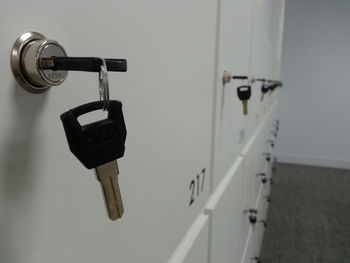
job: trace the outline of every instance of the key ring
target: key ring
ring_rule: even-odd
[[[99,94],[100,100],[103,100],[104,102],[103,109],[104,111],[109,109],[109,86],[107,68],[106,63],[104,59],[102,58],[100,58],[102,62],[99,73]]]

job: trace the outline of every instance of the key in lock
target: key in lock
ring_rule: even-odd
[[[86,125],[81,125],[78,121],[78,117],[89,112],[103,109],[103,101],[98,101],[85,104],[70,110],[62,114],[61,118],[71,152],[75,155],[86,168],[90,169],[94,168],[96,176],[101,185],[104,196],[106,208],[108,215],[111,220],[115,220],[123,216],[124,210],[118,182],[119,168],[116,160],[123,157],[125,149],[125,142],[127,133],[122,110],[122,102],[113,100],[109,102],[108,115],[107,119],[100,120]]]

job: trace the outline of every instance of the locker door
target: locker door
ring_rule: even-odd
[[[263,16],[263,5],[260,1],[254,0],[254,6],[251,43],[250,71],[250,75],[255,78],[266,78],[266,71],[268,66],[264,60],[264,54],[266,51],[266,47],[264,31]],[[255,83],[252,83],[252,97],[249,103],[249,114],[246,120],[247,132],[247,136],[250,136],[255,130],[260,121],[264,117],[260,109],[260,100],[261,94],[260,89],[261,85],[259,81]]]
[[[271,139],[267,136],[267,132],[270,132],[266,130],[267,123],[269,119],[269,116],[265,116],[265,117],[260,126],[259,125],[259,129],[257,132],[257,136],[258,138],[256,159],[257,163],[257,169],[258,173],[266,173],[267,177],[269,176],[267,173],[266,169],[267,163],[265,154],[270,152],[268,146],[269,145],[267,141],[269,139]],[[256,185],[256,191],[260,186],[261,180],[259,180],[259,184]]]
[[[271,31],[271,5],[273,5],[270,0],[255,0],[254,17],[254,21],[252,35],[251,57],[250,68],[250,74],[256,78],[273,79],[272,72],[272,49],[270,37]],[[262,120],[267,112],[269,103],[268,103],[270,96],[266,94],[263,101],[261,101],[261,82],[255,82],[252,86],[255,95],[252,98],[251,105],[252,103],[251,113],[247,119],[247,130],[248,136],[253,133],[255,129]]]
[[[267,142],[268,138],[269,139],[266,135],[265,129],[261,129],[259,135],[259,144],[258,148],[257,153],[258,170],[262,172],[265,168],[266,161],[266,157],[265,154],[270,152],[267,148],[268,143]]]
[[[243,162],[243,174],[244,172],[243,181],[243,194],[242,211],[245,209],[255,209],[256,199],[257,193],[255,188],[258,181],[256,174],[257,174],[257,165],[256,167],[257,161],[257,134],[254,134],[250,139],[245,147],[242,152]],[[241,230],[243,234],[242,235],[244,241],[247,236],[251,225],[248,219],[250,214],[245,214]]]
[[[46,262],[49,257],[51,263],[66,262],[84,263],[101,262],[143,262],[162,263],[167,261],[195,219],[202,210],[209,195],[212,125],[216,16],[216,1],[198,0],[162,1],[158,0],[140,1],[103,0],[99,1],[32,1],[15,0],[2,2],[0,16],[2,40],[0,54],[0,116],[2,121],[0,127],[0,217],[1,231],[0,262]],[[124,58],[128,60],[128,73],[109,73],[111,98],[122,100],[125,120],[128,131],[125,156],[119,162],[119,182],[126,212],[121,220],[112,222],[107,218],[99,185],[92,171],[86,170],[69,151],[62,125],[58,116],[69,109],[98,99],[97,73],[70,72],[65,82],[43,94],[30,94],[17,86],[10,70],[9,58],[12,46],[17,37],[26,31],[37,31],[63,44],[69,56],[98,56],[106,58]]]
[[[256,174],[265,173],[266,175],[265,169],[265,165],[266,163],[264,153],[264,147],[266,143],[266,141],[261,131],[257,134],[256,148],[255,146],[256,152],[255,156],[256,160]],[[256,199],[260,188],[264,185],[265,188],[268,183],[263,184],[262,180],[266,178],[267,180],[267,176],[256,176],[256,180],[254,181],[255,185],[254,189],[255,197]]]
[[[247,239],[245,243],[243,254],[240,262],[243,263],[250,263],[254,262],[253,260],[257,255],[255,254],[256,250],[256,239],[255,230],[254,232],[250,230],[248,236],[247,234]]]
[[[269,75],[271,79],[279,80],[281,78],[280,74],[281,58],[282,44],[283,30],[284,16],[284,12],[285,0],[264,0],[267,2],[264,6],[264,19],[266,26],[266,33],[268,41],[269,47],[268,51],[269,53]],[[266,101],[268,109],[277,99],[279,92],[279,88],[270,95]]]
[[[271,33],[270,40],[271,38],[271,43],[273,62],[273,68],[272,66],[273,71],[272,74],[274,79],[279,79],[280,77],[280,72],[282,49],[283,28],[284,24],[284,16],[285,0],[273,0],[275,1],[272,1],[271,9],[272,7],[271,16]]]
[[[269,112],[266,119],[263,124],[262,128],[261,137],[262,145],[261,143],[262,148],[260,157],[261,155],[262,157],[264,153],[270,153],[272,158],[270,162],[267,162],[265,157],[261,158],[262,161],[265,168],[264,168],[268,178],[271,178],[272,174],[271,171],[273,166],[274,158],[274,148],[271,147],[271,143],[267,141],[270,141],[271,139],[276,147],[276,139],[274,135],[275,128],[273,126],[274,120],[276,119],[276,115],[277,105],[275,102],[269,111]],[[270,184],[268,184],[268,189],[270,186]]]
[[[251,37],[251,29],[253,1],[249,0],[223,0],[218,2],[219,13],[218,20],[218,37],[217,50],[218,54],[217,67],[217,76],[215,84],[216,90],[215,126],[214,151],[214,171],[213,190],[217,187],[221,180],[229,169],[235,159],[239,154],[245,142],[246,134],[245,124],[242,105],[241,101],[238,99],[236,90],[237,86],[242,85],[241,81],[233,80],[224,86],[222,78],[224,71],[228,71],[235,75],[247,75],[249,70],[250,45]]]
[[[268,114],[268,117],[265,122],[263,126],[263,130],[262,134],[263,134],[264,147],[264,151],[272,154],[273,150],[270,143],[268,142],[271,140],[275,142],[276,141],[275,132],[278,136],[278,133],[273,126],[276,114],[277,108],[277,104],[274,103],[271,107]]]
[[[259,256],[262,239],[264,232],[264,226],[261,221],[262,220],[266,219],[267,203],[265,199],[263,186],[260,186],[257,198],[255,202],[255,207],[258,211],[257,218],[257,222],[253,231],[251,227],[247,233],[247,236],[244,248],[242,257],[240,263],[248,263],[253,262],[255,258]]]
[[[221,263],[239,262],[242,255],[244,243],[241,233],[241,227],[244,219],[244,215],[242,209],[242,193],[241,189],[243,177],[243,158],[239,156],[230,169],[229,174],[222,181],[215,192],[213,194],[206,207],[206,211],[211,217],[211,249],[210,253],[211,257],[210,262]]]
[[[266,195],[266,188],[262,188],[261,195],[259,196],[258,205],[258,220],[265,220],[268,225],[267,217],[268,207],[268,203],[265,197]],[[265,227],[263,223],[259,222],[256,226],[256,231],[255,236],[256,238],[255,243],[256,241],[255,251],[255,255],[260,255],[260,253],[263,237],[265,231]]]

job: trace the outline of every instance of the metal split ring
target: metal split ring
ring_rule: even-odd
[[[102,63],[99,73],[99,98],[104,101],[103,111],[104,109],[104,111],[109,109],[109,86],[107,68],[106,63],[104,59],[102,58],[100,58]]]

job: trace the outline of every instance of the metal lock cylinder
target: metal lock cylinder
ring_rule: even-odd
[[[28,32],[21,35],[14,43],[11,53],[11,68],[15,78],[19,85],[26,90],[33,93],[40,93],[45,91],[52,86],[60,85],[66,78],[69,71],[99,72],[99,80],[104,82],[103,86],[108,83],[106,71],[123,72],[127,71],[127,59],[90,57],[68,57],[64,49],[57,41],[49,40],[44,36],[37,32]],[[107,92],[102,92],[106,102],[108,99]]]
[[[42,63],[47,63],[47,60],[41,60],[53,57],[68,57],[64,49],[57,41],[51,40],[47,40],[46,37],[39,33],[35,32],[27,32],[19,37],[14,44],[11,55],[11,67],[14,75],[19,84],[28,91],[35,93],[40,93],[45,91],[52,86],[56,86],[61,84],[66,78],[69,72],[58,70],[56,71],[48,69],[41,69]]]

